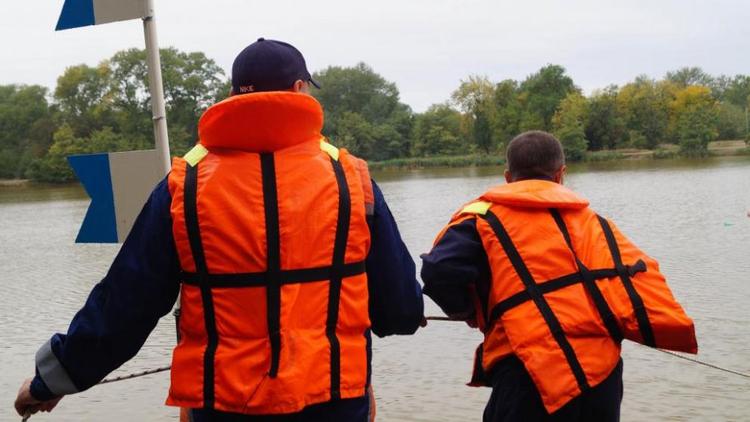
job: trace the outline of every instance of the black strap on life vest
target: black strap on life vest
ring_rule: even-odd
[[[344,169],[339,161],[331,159],[339,193],[338,219],[331,266],[285,270],[281,270],[278,199],[274,155],[270,153],[260,154],[264,201],[267,249],[267,270],[262,272],[218,274],[210,274],[207,267],[198,221],[197,202],[198,167],[187,164],[184,185],[184,204],[187,233],[197,272],[183,271],[181,275],[183,284],[199,286],[201,292],[208,343],[204,357],[204,408],[214,408],[214,362],[219,340],[213,303],[212,288],[240,288],[265,287],[267,292],[267,316],[271,355],[271,365],[268,376],[277,377],[280,364],[281,337],[280,332],[281,285],[330,280],[326,333],[331,349],[331,399],[340,398],[340,345],[336,333],[339,314],[339,306],[342,282],[344,278],[360,275],[366,272],[365,262],[344,263],[351,216],[351,199]],[[364,333],[368,349],[368,387],[370,374],[369,358],[371,339],[368,331]]]
[[[261,272],[239,273],[215,274],[207,274],[201,278],[198,273],[182,272],[182,280],[184,284],[199,286],[202,279],[212,288],[266,287],[269,276],[267,272],[263,271]],[[281,285],[296,284],[301,284],[322,281],[331,279],[333,275],[333,266],[326,266],[324,267],[309,268],[290,270],[280,270],[278,273],[278,280]],[[359,275],[364,273],[366,268],[364,260],[359,262],[344,264],[342,272],[343,278]]]
[[[617,242],[610,226],[606,219],[597,215],[598,220],[603,230],[607,242],[618,274],[630,299],[644,343],[651,347],[656,347],[655,340],[652,327],[645,308],[642,298],[635,288],[630,277],[633,275],[623,263]]]
[[[330,161],[333,167],[338,187],[338,216],[332,262],[332,276],[330,280],[326,334],[330,344],[331,400],[341,399],[340,392],[340,346],[336,331],[339,315],[340,294],[345,264],[345,255],[348,238],[351,214],[351,198],[345,172],[341,162],[331,157]]]
[[[280,237],[278,203],[276,180],[275,162],[273,153],[261,153],[260,157],[265,215],[265,224],[267,248],[266,292],[267,306],[267,321],[271,352],[271,366],[269,372],[270,378],[276,378],[279,369],[281,344],[280,323],[281,301],[281,291],[280,274],[281,270],[280,253]]]
[[[187,232],[193,258],[195,263],[197,279],[201,294],[205,328],[207,335],[207,344],[204,356],[204,380],[203,390],[204,408],[211,410],[214,406],[214,379],[215,375],[214,366],[215,355],[219,340],[216,325],[215,314],[211,289],[207,281],[208,270],[201,238],[197,209],[197,198],[198,164],[194,167],[187,163],[184,184],[184,209]]]
[[[590,388],[584,372],[575,352],[565,334],[559,321],[546,300],[538,285],[529,271],[506,230],[496,215],[489,210],[482,217],[490,226],[500,242],[507,256],[524,285],[526,290],[540,312],[558,345],[564,354],[568,364],[582,392]]]
[[[568,247],[573,255],[581,279],[586,290],[591,297],[600,316],[611,337],[618,343],[623,340],[623,336],[617,320],[597,284],[596,279],[591,272],[578,257],[572,243],[568,229],[558,209],[550,209],[551,214],[563,236]]]
[[[493,307],[489,316],[489,321],[493,322],[503,315],[505,312],[532,299],[525,289],[505,299],[497,304]],[[578,283],[583,282],[580,273],[573,273],[554,279],[539,283],[538,287],[542,294],[547,294]],[[616,277],[620,274],[614,269],[597,269],[593,270],[589,270],[592,278],[597,279],[607,279]],[[634,266],[626,266],[626,270],[633,274],[646,271],[645,263],[640,259]]]

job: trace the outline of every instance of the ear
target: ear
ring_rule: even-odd
[[[559,184],[563,184],[564,175],[565,175],[567,168],[564,164],[555,174],[554,178],[554,182]]]
[[[513,179],[511,173],[507,168],[504,172],[504,176],[507,183],[512,183],[513,181]]]
[[[306,81],[300,80],[296,80],[293,85],[291,91],[294,92],[298,93],[309,94],[310,90],[309,91],[309,86]]]

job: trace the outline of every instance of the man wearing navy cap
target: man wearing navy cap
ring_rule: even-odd
[[[71,321],[67,334],[55,334],[36,354],[36,376],[22,384],[15,406],[20,415],[53,409],[61,397],[90,388],[137,353],[160,318],[170,312],[181,291],[180,341],[173,354],[172,383],[167,404],[187,408],[192,421],[366,421],[375,412],[371,405],[371,331],[380,336],[414,333],[423,321],[423,302],[413,263],[379,188],[370,178],[365,162],[330,144],[319,134],[324,120],[321,105],[309,95],[310,86],[319,87],[308,71],[302,54],[290,44],[261,38],[239,53],[232,68],[232,96],[208,109],[201,119],[199,144],[184,157],[175,159],[169,176],[156,186],[105,278],[95,286],[85,304]]]
[[[300,52],[290,44],[284,42],[259,38],[256,42],[244,49],[235,59],[232,70],[232,91],[233,95],[267,91],[291,91],[309,93],[309,83],[317,88],[321,88],[313,79],[306,67],[305,59]]]

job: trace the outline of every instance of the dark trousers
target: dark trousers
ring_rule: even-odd
[[[492,373],[492,394],[484,412],[483,422],[534,422],[538,421],[551,422],[619,422],[621,400],[623,396],[622,369],[622,359],[611,374],[600,384],[583,393],[552,414],[548,414],[542,402],[541,397],[526,369],[518,358],[512,357],[503,360],[494,367]]]
[[[191,410],[191,422],[198,422],[367,422],[369,410],[369,395],[359,398],[338,400],[309,406],[299,413],[279,415],[246,415],[227,413],[210,410],[196,409]]]

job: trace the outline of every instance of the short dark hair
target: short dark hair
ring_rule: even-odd
[[[561,142],[551,134],[543,131],[527,131],[515,137],[508,145],[506,152],[507,167],[513,180],[538,179],[553,179],[556,172],[566,163]]]

